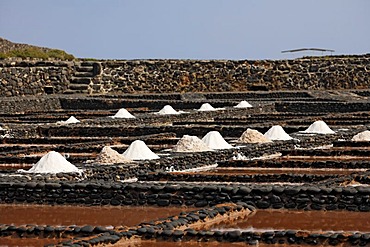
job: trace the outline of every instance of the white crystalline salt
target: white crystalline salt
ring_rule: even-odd
[[[96,163],[105,164],[126,163],[132,161],[126,158],[115,150],[110,147],[106,146],[105,146],[98,155],[95,161]]]
[[[205,104],[202,104],[200,108],[199,107],[198,111],[214,111],[216,110],[213,106],[208,103],[203,103]]]
[[[244,131],[240,138],[239,137],[238,142],[245,143],[265,143],[270,142],[272,141],[263,135],[263,134],[256,130],[248,128],[246,131]]]
[[[115,118],[135,118],[135,116],[134,116],[125,109],[123,108],[122,108],[113,116],[110,117]]]
[[[73,116],[71,116],[68,120],[64,121],[59,121],[56,123],[63,124],[68,124],[79,123],[80,121]]]
[[[294,139],[288,135],[280,125],[276,125],[274,126],[273,126],[263,135],[267,138],[271,140],[289,140]]]
[[[171,105],[166,105],[158,112],[154,114],[165,115],[177,115],[181,113],[179,112],[177,112],[177,111],[173,109]]]
[[[51,151],[45,155],[35,164],[28,171],[22,170],[18,170],[19,172],[36,173],[61,173],[80,172],[80,170],[75,166],[66,160],[60,153],[53,151]]]
[[[302,132],[309,133],[326,134],[334,134],[335,132],[329,128],[327,124],[324,121],[320,120],[318,121],[316,121],[312,124],[304,131]]]
[[[233,107],[235,108],[250,108],[253,106],[251,104],[246,101],[240,101],[242,102],[238,103],[239,104]]]
[[[207,146],[203,141],[196,136],[184,135],[177,143],[172,150],[174,152],[197,152],[212,151],[212,149]]]
[[[159,159],[160,157],[150,150],[144,142],[140,140],[135,140],[137,141],[132,142],[125,152],[123,154],[124,157],[128,159],[135,160],[144,160]]]
[[[206,145],[212,149],[230,149],[234,147],[227,143],[218,131],[209,131],[202,139],[202,140]]]
[[[357,134],[354,136],[352,136],[354,137],[350,140],[358,142],[365,141],[370,141],[370,131],[366,130],[366,131],[361,132]]]

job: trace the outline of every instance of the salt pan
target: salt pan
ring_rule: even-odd
[[[181,113],[173,109],[171,105],[166,105],[158,112],[154,114],[165,115],[177,115]]]
[[[135,160],[144,160],[159,159],[160,157],[150,150],[144,142],[140,140],[135,140],[137,141],[132,142],[125,152],[123,154],[124,157],[128,159]]]
[[[184,135],[177,143],[173,149],[172,151],[177,152],[197,152],[212,151],[212,149],[207,146],[203,141],[196,136]]]
[[[233,107],[236,108],[250,108],[253,106],[251,104],[246,101],[242,101],[237,105]]]
[[[122,108],[113,116],[110,117],[115,118],[135,118],[135,116],[134,116],[125,109],[123,108]]]
[[[365,141],[370,141],[370,131],[366,130],[366,131],[361,132],[357,134],[354,136],[352,136],[354,137],[350,140],[358,142]]]
[[[309,133],[326,134],[334,134],[335,132],[329,128],[327,124],[324,121],[320,120],[318,121],[316,121],[312,124],[304,131],[302,132]]]
[[[27,171],[23,170],[18,170],[19,172],[36,173],[65,173],[76,172],[80,172],[80,170],[75,166],[69,162],[59,153],[54,151],[51,151],[45,155],[35,164],[34,164],[32,168]]]
[[[263,135],[263,134],[256,130],[248,128],[246,131],[244,131],[240,138],[239,137],[238,142],[245,143],[265,143],[270,142],[272,141]]]
[[[98,155],[95,161],[96,163],[105,164],[126,163],[132,161],[128,159],[127,159],[122,155],[120,154],[115,150],[108,146],[105,146]]]
[[[227,143],[218,131],[209,131],[202,139],[202,141],[209,147],[213,149],[230,149],[234,147]]]
[[[271,140],[289,140],[294,139],[288,135],[280,125],[276,125],[274,126],[273,126],[263,135],[267,138]]]

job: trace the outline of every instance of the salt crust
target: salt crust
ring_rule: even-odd
[[[134,116],[130,113],[124,108],[122,108],[113,116],[110,117],[113,118],[135,118],[135,116]]]
[[[251,104],[246,101],[242,101],[237,105],[233,107],[236,108],[249,108],[253,107]]]
[[[159,159],[160,157],[150,150],[144,142],[140,140],[134,140],[136,141],[132,142],[125,152],[123,154],[124,157],[128,159],[135,160],[144,160]]]
[[[177,115],[181,114],[181,113],[173,109],[171,105],[166,105],[158,112],[154,114],[165,115]]]
[[[320,120],[318,121],[316,121],[312,124],[304,131],[302,132],[309,133],[326,134],[334,134],[335,132],[329,128],[329,127],[324,121]]]
[[[370,131],[366,130],[366,131],[361,132],[352,137],[352,139],[350,140],[357,142],[366,141],[370,141]]]
[[[273,126],[263,135],[267,138],[271,140],[289,140],[294,139],[288,135],[280,125],[276,125],[274,126]]]
[[[265,143],[270,142],[272,141],[263,135],[263,134],[256,130],[248,128],[246,131],[244,131],[240,138],[239,137],[238,142],[245,143]]]
[[[230,149],[234,147],[227,143],[218,131],[209,131],[202,139],[202,140],[209,148],[214,149]]]
[[[115,150],[108,146],[105,146],[98,155],[96,159],[95,160],[96,163],[102,164],[106,164],[125,163],[132,161],[126,158]]]
[[[69,117],[71,118],[67,118],[69,119],[65,121],[59,121],[56,123],[63,124],[68,124],[79,123],[80,121],[73,116]]]
[[[22,170],[18,170],[19,172],[34,173],[64,173],[77,172],[81,172],[78,168],[69,162],[59,153],[54,151],[50,151],[45,155],[35,164],[28,171]]]
[[[184,135],[177,143],[172,150],[174,152],[199,152],[212,151],[212,149],[207,146],[203,141],[196,136]]]

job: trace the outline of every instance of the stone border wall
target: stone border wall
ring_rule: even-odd
[[[113,93],[160,93],[177,92],[181,93],[190,92],[225,92],[255,90],[300,90],[333,89],[368,89],[370,74],[370,55],[341,57],[337,56],[325,57],[311,57],[293,60],[159,60],[107,60],[88,62],[95,68],[93,76],[89,75],[86,79],[91,79],[87,92],[100,94]],[[71,62],[67,61],[0,60],[0,96],[35,95],[50,93],[60,93],[67,92],[74,76],[78,75],[77,67],[84,62],[75,61]]]

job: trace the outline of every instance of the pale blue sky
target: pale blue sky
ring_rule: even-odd
[[[335,54],[359,54],[370,53],[370,0],[202,0],[42,0],[0,0],[0,37],[16,42],[62,49],[79,57],[122,59],[166,58],[187,59],[280,59],[309,54],[281,54],[282,50],[307,47],[335,49]]]

